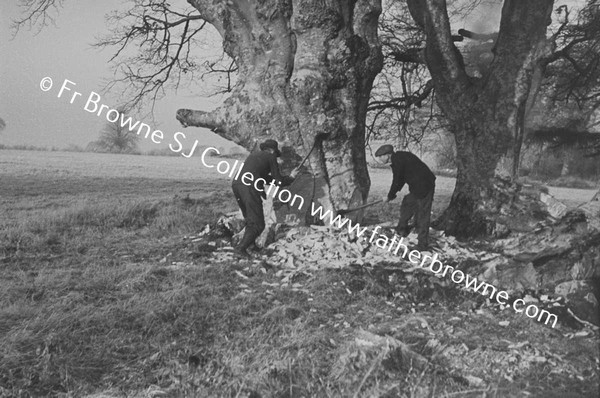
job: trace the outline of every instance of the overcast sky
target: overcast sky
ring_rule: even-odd
[[[113,75],[107,62],[112,54],[109,50],[99,51],[90,47],[97,37],[107,33],[104,17],[107,12],[123,6],[125,2],[117,0],[90,1],[86,0],[66,1],[56,19],[56,26],[48,26],[39,33],[23,30],[12,40],[11,21],[23,14],[16,1],[1,0],[0,5],[0,116],[6,123],[6,129],[0,133],[0,144],[22,144],[63,148],[71,144],[83,146],[96,139],[107,119],[82,110],[85,102],[69,104],[69,97],[57,98],[58,89],[65,78],[77,83],[76,90],[86,96],[92,91],[101,92],[106,80]],[[199,140],[200,144],[227,145],[226,141],[207,130],[198,128],[182,128],[175,118],[176,109],[183,108],[210,110],[218,104],[219,99],[205,99],[182,90],[155,104],[155,123],[148,117],[140,120],[171,135],[178,131],[184,131],[188,136]],[[102,95],[102,102],[114,108],[120,103],[117,90]],[[48,75],[54,80],[54,87],[45,93],[39,88],[40,80]],[[142,139],[139,144],[144,150],[162,147]]]
[[[87,0],[67,0],[56,18],[56,26],[48,26],[38,33],[22,30],[13,40],[10,28],[11,20],[23,15],[17,0],[8,1],[2,0],[0,4],[0,116],[6,123],[6,129],[0,133],[0,144],[26,144],[63,148],[71,144],[83,146],[96,139],[107,119],[83,110],[82,104],[69,104],[69,97],[56,98],[57,91],[65,78],[77,83],[76,90],[86,96],[92,91],[100,92],[111,72],[107,62],[112,54],[109,50],[99,51],[90,47],[97,37],[107,33],[104,17],[107,12],[126,5],[126,1],[114,0],[91,1]],[[209,110],[217,106],[219,99],[205,99],[194,93],[181,90],[156,104],[154,121],[142,119],[146,123],[163,130],[168,136],[182,130],[192,139],[198,139],[201,145],[228,145],[226,141],[205,129],[189,128],[183,130],[175,118],[176,109],[184,108]],[[497,26],[501,1],[493,0],[485,10],[478,10],[464,26],[470,28]],[[102,103],[116,108],[120,101],[117,90],[102,96]],[[39,88],[40,80],[48,75],[54,80],[54,87],[45,93]],[[140,140],[141,148],[145,150],[161,147],[146,140]],[[586,0],[568,0],[567,3],[582,3]]]

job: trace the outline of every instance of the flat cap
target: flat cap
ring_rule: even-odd
[[[392,154],[394,151],[393,146],[389,144],[385,144],[387,145],[383,145],[379,148],[377,150],[375,153],[376,158],[377,157],[382,156],[389,154]]]
[[[259,148],[262,150],[269,148],[274,150],[276,156],[279,157],[281,156],[281,153],[278,148],[278,144],[275,140],[271,139],[268,139],[264,141],[264,142],[260,144]]]

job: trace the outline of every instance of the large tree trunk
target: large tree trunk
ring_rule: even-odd
[[[465,124],[454,127],[454,134],[457,147],[457,178],[454,192],[449,206],[442,217],[436,221],[449,235],[463,236],[467,232],[473,235],[485,234],[489,229],[484,216],[479,210],[482,197],[490,196],[487,187],[482,185],[481,181],[488,181],[494,177],[495,165],[501,155],[495,146],[486,145],[487,137],[482,135],[480,131],[487,131],[479,128],[478,124]],[[489,140],[494,137],[490,135]]]
[[[315,146],[308,162],[313,172],[326,180],[329,190],[316,199],[334,209],[354,206],[366,200],[370,187],[365,154],[365,122],[366,108],[373,80],[382,67],[382,55],[377,36],[377,23],[381,8],[380,0],[339,0],[324,2],[305,0],[239,0],[224,2],[205,0],[187,0],[221,33],[225,52],[234,59],[239,69],[238,81],[231,95],[221,107],[212,112],[182,109],[177,112],[177,117],[184,126],[196,126],[209,128],[220,135],[251,150],[266,138],[273,138],[289,149],[284,160],[297,162]]]
[[[495,176],[516,177],[523,133],[524,117],[534,72],[539,60],[547,52],[546,28],[549,23],[553,4],[553,0],[505,0],[498,38],[493,49],[494,58],[484,76],[477,78],[467,75],[462,56],[453,43],[445,0],[408,0],[409,8],[413,17],[423,28],[426,34],[426,61],[435,86],[437,102],[448,120],[457,143],[457,183],[449,207],[437,223],[449,234],[459,237],[479,236],[490,232],[490,224],[495,222],[488,217],[493,208],[501,208],[502,195],[494,194]]]

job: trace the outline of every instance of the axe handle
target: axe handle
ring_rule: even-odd
[[[300,169],[309,157],[311,154],[313,150],[316,145],[316,141],[311,148],[311,149],[307,155],[305,156],[301,162],[295,169]]]
[[[383,202],[381,199],[379,200],[369,203],[353,208],[349,209],[341,210],[338,211],[338,214],[344,214],[360,210]]]
[[[307,160],[311,154],[315,147],[317,143],[317,142],[316,138],[313,144],[313,145],[307,155],[303,158],[301,162],[295,169],[299,170]]]
[[[301,162],[295,169],[300,169],[309,157],[316,146],[318,140],[322,140],[329,136],[331,134],[329,133],[320,133],[315,136],[315,138],[313,144],[308,154],[303,158]]]

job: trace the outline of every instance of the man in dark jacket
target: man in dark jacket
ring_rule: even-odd
[[[278,144],[275,140],[269,139],[260,144],[260,151],[250,154],[244,163],[240,175],[245,176],[248,172],[252,176],[251,180],[255,182],[248,185],[244,183],[245,179],[234,179],[232,186],[233,192],[246,222],[245,232],[242,239],[234,250],[235,253],[243,257],[249,257],[247,250],[261,234],[265,227],[262,199],[266,197],[265,186],[271,183],[282,186],[290,185],[298,171],[294,170],[288,178],[281,175],[277,159],[281,154],[278,148]]]
[[[376,151],[375,156],[380,158],[381,162],[386,164],[391,162],[391,166],[393,173],[393,180],[388,194],[383,200],[387,202],[395,199],[398,192],[407,184],[409,188],[409,194],[404,196],[400,211],[400,218],[395,232],[402,236],[407,236],[410,231],[407,223],[415,215],[415,223],[418,236],[418,250],[427,250],[430,218],[436,178],[429,168],[416,156],[409,152],[400,151],[394,152],[392,145],[383,145]]]

